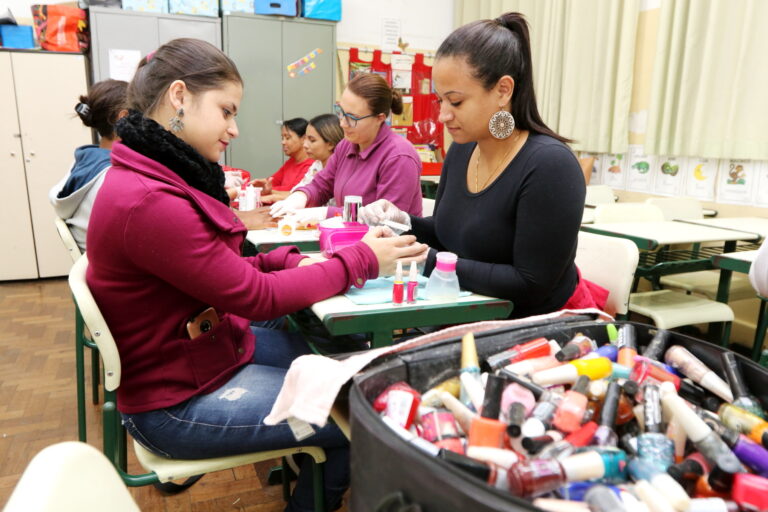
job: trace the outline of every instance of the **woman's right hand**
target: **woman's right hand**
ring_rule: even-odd
[[[404,267],[412,261],[421,262],[426,260],[429,248],[426,244],[418,243],[414,235],[392,236],[392,231],[385,227],[372,227],[362,239],[362,242],[369,246],[376,256],[379,263],[379,276],[394,275],[397,261],[401,261]]]
[[[294,192],[285,199],[277,202],[273,204],[270,210],[271,217],[278,218],[292,213],[299,209],[306,207],[308,200],[307,195],[303,192]]]

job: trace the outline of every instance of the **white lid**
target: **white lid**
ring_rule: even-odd
[[[675,508],[646,480],[640,480],[635,483],[634,487],[635,493],[640,499],[653,512],[675,512]]]
[[[728,512],[728,506],[722,498],[696,498],[690,500],[690,505],[686,512]]]
[[[667,473],[663,472],[659,472],[651,478],[651,483],[677,511],[686,511],[690,504],[690,497],[681,485]]]
[[[682,427],[691,441],[695,443],[701,440],[712,432],[710,428],[686,403],[683,399],[673,392],[668,392],[663,394],[661,400],[663,405],[671,411],[675,419]]]
[[[547,498],[537,498],[533,500],[533,505],[540,509],[553,512],[587,512],[590,510],[586,503],[583,502],[557,499]]]
[[[542,386],[548,386],[567,383],[571,384],[575,382],[578,377],[578,369],[573,365],[567,363],[560,366],[551,368],[534,373],[532,377],[533,382]]]
[[[555,340],[554,339],[550,339],[548,343],[549,343],[550,349],[550,355],[554,355],[562,349],[561,345]]]
[[[471,458],[485,462],[488,462],[507,469],[513,464],[519,461],[519,456],[513,451],[500,448],[481,446],[469,446],[466,451],[466,455]]]
[[[647,506],[636,498],[632,493],[625,490],[620,490],[620,497],[624,505],[627,512],[650,512]]]
[[[481,381],[481,376],[470,372],[461,372],[460,375],[461,390],[466,393],[474,408],[479,413],[481,412],[484,394],[484,390]]]
[[[572,482],[582,481],[600,478],[604,477],[605,469],[603,459],[597,451],[592,450],[573,455],[565,458],[560,461],[566,475],[567,481]]]
[[[704,375],[699,383],[701,386],[711,391],[718,396],[729,403],[733,401],[733,396],[729,384],[728,384],[713,372],[710,371]]]
[[[535,437],[540,436],[544,434],[546,430],[544,424],[537,418],[529,417],[531,418],[526,419],[521,428],[521,434],[520,438],[527,437]]]

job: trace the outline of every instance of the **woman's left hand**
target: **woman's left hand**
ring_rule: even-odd
[[[248,230],[263,229],[273,227],[277,227],[277,221],[270,216],[269,211],[269,207],[261,207],[253,210],[243,211],[234,210],[235,215],[241,220]]]

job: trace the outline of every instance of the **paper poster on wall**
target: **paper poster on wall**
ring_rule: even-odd
[[[602,184],[602,180],[601,155],[594,153],[582,152],[578,155],[580,159],[589,158],[594,158],[590,177],[589,182],[590,185],[595,185]]]
[[[398,40],[401,35],[401,20],[398,18],[382,18],[381,32],[382,40],[381,47],[382,51],[387,52],[398,50]]]
[[[655,166],[655,156],[644,154],[642,146],[636,145],[632,145],[629,147],[627,167],[627,189],[633,191],[644,192],[649,193],[652,189],[654,175],[651,171]]]
[[[685,184],[685,196],[692,197],[705,201],[714,201],[719,163],[716,159],[690,157],[685,160],[684,170],[686,175]]]
[[[616,189],[625,189],[626,183],[626,156],[623,154],[601,154],[600,158],[602,162],[602,183]]]
[[[763,161],[758,163],[757,161],[756,172],[758,176],[757,183],[757,189],[754,198],[754,205],[761,207],[768,207],[768,162]]]
[[[757,162],[746,160],[721,160],[718,175],[717,198],[717,202],[737,204],[749,204],[752,202],[753,192],[756,188],[757,179],[758,175],[755,168]]]
[[[655,167],[652,172],[654,173],[654,181],[653,190],[655,194],[670,196],[677,196],[684,195],[684,189],[686,175],[685,170],[685,159],[671,156],[657,158]]]
[[[108,55],[109,73],[109,78],[116,80],[122,80],[127,82],[131,81],[141,59],[141,54],[139,50],[109,49]]]
[[[392,69],[392,87],[396,89],[400,89],[406,92],[410,92],[412,81],[412,77],[413,57],[409,55],[404,55],[392,54],[390,61]]]

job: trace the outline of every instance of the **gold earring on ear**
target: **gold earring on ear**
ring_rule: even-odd
[[[179,108],[177,111],[175,116],[170,119],[169,124],[170,128],[172,132],[177,133],[184,129],[184,124],[182,118],[184,114],[183,108]]]
[[[514,118],[510,112],[505,110],[502,106],[500,110],[494,113],[489,122],[489,130],[492,136],[497,139],[506,139],[513,133],[515,126],[515,122]]]

